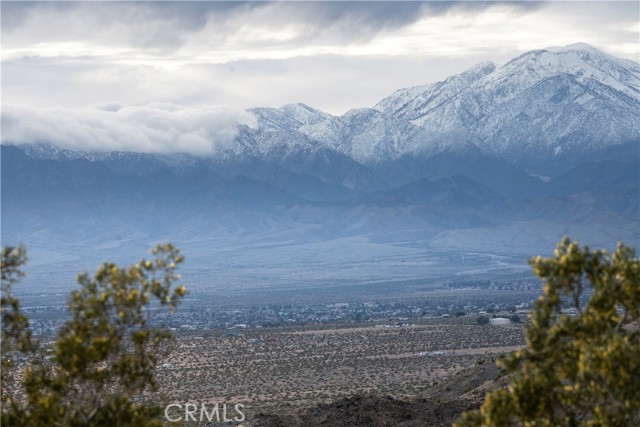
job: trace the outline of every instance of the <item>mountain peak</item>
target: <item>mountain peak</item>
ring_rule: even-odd
[[[584,84],[592,84],[587,81],[596,81],[624,94],[636,100],[640,100],[640,64],[627,59],[619,58],[604,52],[586,43],[575,43],[562,47],[553,47],[527,52],[510,61],[488,78],[497,80],[514,77],[529,86],[548,78],[561,75],[570,75]]]
[[[498,67],[495,63],[491,61],[485,61],[477,64],[463,72],[462,74],[480,73],[485,75],[494,71]]]
[[[571,44],[561,47],[550,47],[543,50],[554,52],[559,52],[580,51],[587,52],[598,55],[603,55],[604,53],[598,49],[589,44],[583,42],[579,42]]]
[[[301,102],[297,103],[287,104],[277,109],[288,117],[297,121],[304,125],[316,124],[332,117],[331,115]]]
[[[285,104],[278,109],[282,111],[303,110],[318,113],[323,113],[323,112],[302,102],[298,102],[297,103],[293,103]]]

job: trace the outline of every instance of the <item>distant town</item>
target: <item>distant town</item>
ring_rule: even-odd
[[[205,295],[189,299],[172,314],[162,307],[150,308],[150,322],[155,325],[165,327],[175,332],[186,331],[229,330],[228,334],[240,336],[248,329],[295,326],[366,323],[382,328],[404,327],[421,318],[475,317],[500,318],[517,323],[526,319],[528,310],[540,292],[539,283],[523,281],[512,283],[484,281],[480,282],[460,282],[445,284],[441,288],[420,296],[405,296],[396,298],[384,297],[372,300],[359,300],[353,296],[349,301],[330,302],[316,301],[289,301],[285,303],[249,304],[234,306],[222,306]],[[51,305],[26,305],[24,309],[30,317],[34,333],[45,336],[54,333],[66,318],[66,307],[63,303]]]

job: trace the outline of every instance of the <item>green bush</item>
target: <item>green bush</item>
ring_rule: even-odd
[[[2,255],[2,392],[1,425],[9,426],[162,426],[161,408],[143,400],[144,393],[156,391],[155,369],[160,359],[168,350],[167,342],[172,337],[167,331],[148,326],[145,308],[152,300],[173,310],[186,291],[184,286],[171,287],[179,278],[174,269],[183,259],[177,249],[168,244],[155,247],[153,260],[143,260],[129,267],[120,267],[111,263],[104,263],[91,278],[86,272],[78,276],[79,289],[72,291],[68,300],[70,319],[62,326],[51,348],[40,348],[32,338],[27,317],[20,311],[19,301],[12,295],[12,288],[23,274],[20,269],[26,262],[25,248],[4,248]],[[17,364],[17,357],[27,358],[28,363]]]
[[[459,427],[483,426],[488,427],[537,426],[595,426],[624,427],[640,425],[640,264],[633,249],[620,244],[613,255],[601,250],[592,251],[566,238],[557,247],[554,258],[535,257],[530,263],[536,275],[544,280],[543,294],[536,303],[531,314],[531,323],[526,330],[526,347],[500,360],[498,364],[511,374],[510,384],[506,388],[489,393],[480,409],[466,414],[455,425]]]
[[[485,325],[489,324],[489,319],[488,317],[484,315],[481,315],[477,317],[476,322],[480,325]]]

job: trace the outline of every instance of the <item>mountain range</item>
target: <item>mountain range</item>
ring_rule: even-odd
[[[66,150],[47,143],[23,145],[16,141],[2,141],[2,243],[22,242],[33,248],[45,267],[61,262],[81,264],[98,257],[126,255],[153,241],[172,239],[194,257],[193,268],[207,268],[213,264],[253,271],[244,280],[252,279],[262,264],[275,282],[288,274],[287,265],[300,273],[306,266],[297,256],[308,252],[310,263],[344,272],[327,280],[352,279],[354,263],[411,258],[434,252],[482,252],[523,257],[549,251],[564,233],[594,246],[612,246],[618,239],[636,245],[640,242],[640,64],[617,58],[584,44],[526,52],[501,66],[487,62],[436,83],[398,90],[370,108],[353,109],[338,117],[301,103],[249,110],[257,119],[256,127],[241,125],[233,143],[207,156],[112,152],[82,152]],[[424,263],[416,260],[413,277]]]

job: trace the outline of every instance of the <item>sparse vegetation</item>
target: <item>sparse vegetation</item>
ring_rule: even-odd
[[[484,315],[481,315],[477,317],[476,322],[480,325],[488,325],[489,323],[489,319],[488,317]]]
[[[389,394],[400,399],[419,395],[437,383],[444,383],[455,374],[477,365],[479,360],[489,360],[490,355],[519,348],[524,344],[522,326],[488,328],[477,326],[471,317],[422,319],[413,326],[384,328],[362,325],[313,326],[244,330],[244,336],[235,336],[227,331],[195,332],[178,336],[176,350],[164,361],[172,366],[159,372],[161,388],[171,400],[199,401],[204,396],[223,396],[226,401],[247,403],[249,415],[257,412],[288,413],[320,403],[329,403],[338,398],[363,393]]]
[[[178,250],[168,244],[155,247],[153,260],[143,260],[127,268],[110,263],[103,264],[92,277],[85,273],[78,276],[80,288],[71,292],[68,302],[69,317],[51,345],[43,344],[39,349],[31,338],[28,320],[20,310],[19,301],[12,295],[12,287],[23,274],[21,268],[27,262],[24,248],[4,248],[2,256],[2,426],[161,426],[160,409],[144,398],[143,393],[158,390],[154,372],[160,358],[166,350],[170,334],[165,330],[149,327],[145,308],[153,302],[173,309],[185,293],[185,286],[171,287],[178,278],[174,269],[183,259]]]
[[[518,314],[514,314],[510,316],[509,315],[509,319],[514,323],[521,323],[522,321],[519,315]]]
[[[480,410],[465,414],[457,427],[493,426],[625,426],[640,425],[640,263],[633,249],[620,244],[613,255],[601,250],[592,251],[566,238],[558,245],[553,258],[537,257],[531,261],[534,273],[545,281],[544,292],[533,308],[531,325],[526,328],[527,346],[500,360],[499,364],[508,372],[513,374],[508,387],[488,394]]]

